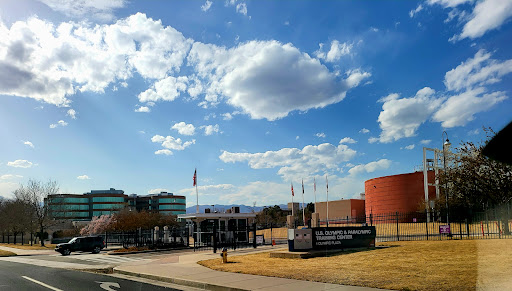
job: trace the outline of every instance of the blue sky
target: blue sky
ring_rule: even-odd
[[[226,204],[267,205],[285,203],[290,200],[290,182],[298,190],[304,178],[306,202],[313,201],[313,177],[317,180],[317,200],[325,200],[325,174],[329,177],[329,199],[353,198],[364,191],[364,180],[376,177],[411,172],[421,167],[423,146],[441,148],[443,130],[447,132],[452,143],[485,140],[482,125],[499,130],[511,120],[512,66],[512,0],[346,1],[106,1],[19,0],[0,4],[0,196],[9,197],[15,188],[29,179],[56,180],[62,193],[82,193],[94,189],[122,188],[127,193],[145,194],[166,191],[187,196],[188,205],[195,205],[195,191],[192,185],[193,171],[198,168],[199,204]]]

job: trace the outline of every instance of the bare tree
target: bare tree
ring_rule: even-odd
[[[51,180],[45,183],[34,180],[29,180],[27,185],[20,185],[20,187],[14,191],[14,196],[18,199],[28,204],[30,211],[29,215],[33,218],[39,229],[41,237],[41,246],[44,246],[44,239],[43,235],[45,230],[51,223],[51,212],[48,205],[49,204],[47,200],[49,196],[58,192],[58,187],[56,182]]]

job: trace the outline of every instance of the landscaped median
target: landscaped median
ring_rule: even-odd
[[[229,264],[223,264],[220,258],[198,262],[200,264],[215,270],[304,280],[349,285],[401,290],[473,290],[477,289],[502,290],[510,290],[512,286],[512,240],[507,239],[495,240],[459,240],[437,241],[414,241],[381,243],[381,245],[393,247],[352,252],[348,251],[326,257],[319,257],[307,259],[294,259],[270,258],[269,252],[247,255],[228,257]]]
[[[44,247],[39,244],[35,244],[31,246],[32,245],[26,244],[22,245],[21,243],[19,244],[10,244],[0,243],[0,247],[1,246],[12,248],[27,250],[51,250],[55,249],[56,244],[45,244],[45,246]]]

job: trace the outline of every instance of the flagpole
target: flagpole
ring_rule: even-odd
[[[302,200],[303,216],[303,225],[306,225],[305,216],[304,200],[304,188],[303,179],[302,182]]]
[[[291,184],[292,194],[292,217],[294,217],[294,208],[293,195],[294,197],[293,188],[293,184]]]
[[[317,212],[316,205],[317,201],[316,200],[316,178],[314,178],[314,200],[315,198],[314,210],[315,214]]]
[[[193,179],[193,183],[196,189],[196,213],[199,213],[198,195],[197,176],[197,170],[196,168],[194,174]]]
[[[328,209],[329,211],[328,205],[329,207],[328,191],[328,179],[326,174],[326,188],[327,196],[326,211],[327,227],[329,224],[329,213]]]

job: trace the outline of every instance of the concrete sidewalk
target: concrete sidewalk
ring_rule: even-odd
[[[122,265],[114,268],[114,272],[127,275],[140,277],[193,287],[211,290],[292,290],[296,291],[307,290],[358,291],[381,290],[378,289],[322,283],[281,278],[215,271],[197,264],[198,261],[217,258],[220,260],[220,254],[214,254],[210,252],[198,252],[189,254],[169,255],[161,259],[145,263],[132,264]],[[230,256],[266,251],[271,249],[267,247],[255,249],[243,249],[235,251],[230,251]]]

